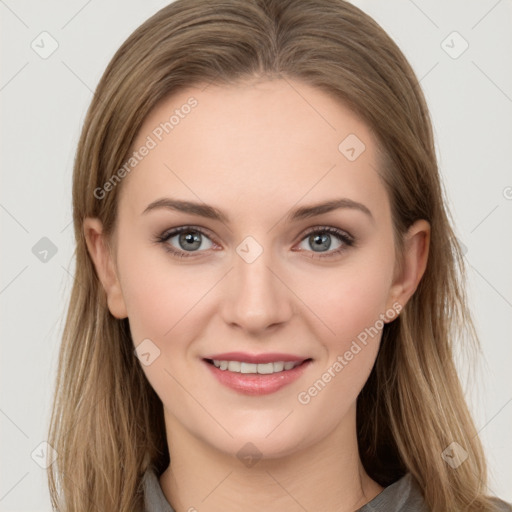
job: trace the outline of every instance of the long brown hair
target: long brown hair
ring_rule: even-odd
[[[76,243],[76,270],[62,342],[48,442],[57,450],[58,458],[48,471],[50,492],[54,509],[69,512],[104,510],[131,512],[142,509],[141,478],[150,465],[161,473],[169,464],[162,404],[148,382],[134,353],[128,321],[114,318],[107,307],[106,297],[86,247],[82,223],[87,216],[100,218],[107,238],[114,232],[120,184],[99,201],[95,194],[125,163],[142,122],[159,101],[178,90],[201,83],[229,83],[239,80],[282,78],[298,80],[317,87],[334,96],[358,114],[373,131],[383,154],[378,171],[390,197],[396,247],[400,255],[402,237],[414,220],[425,219],[432,225],[428,264],[418,288],[397,319],[385,325],[375,366],[357,402],[357,425],[360,456],[369,476],[385,487],[410,471],[420,487],[432,512],[492,510],[492,501],[486,497],[486,467],[482,448],[466,404],[453,359],[454,343],[465,343],[477,350],[478,340],[467,305],[464,288],[465,270],[461,250],[455,237],[438,172],[430,116],[417,77],[397,46],[376,22],[353,5],[342,0],[177,0],[151,17],[133,33],[115,54],[99,83],[85,120],[77,151],[73,179],[73,214]],[[455,470],[442,459],[442,451],[455,441],[469,453],[467,459]]]

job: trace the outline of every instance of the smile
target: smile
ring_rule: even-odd
[[[254,355],[243,353],[224,353],[202,359],[214,378],[222,385],[238,393],[249,395],[264,395],[274,393],[298,379],[312,362],[311,358],[306,359],[289,354],[264,354]]]

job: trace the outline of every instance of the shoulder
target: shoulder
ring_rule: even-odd
[[[386,488],[372,500],[356,512],[387,512],[391,511],[398,512],[430,512],[427,506],[420,489],[410,473],[408,473]],[[496,507],[496,512],[512,512],[512,505],[498,498],[495,497],[491,498]]]
[[[143,477],[144,507],[143,512],[175,512],[165,497],[161,488],[158,477],[152,466],[145,473]]]
[[[409,472],[407,474],[386,488],[372,500],[362,507],[356,512],[387,512],[391,511],[402,512],[429,512],[422,494],[419,488]]]

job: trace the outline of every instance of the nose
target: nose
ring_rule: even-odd
[[[286,285],[286,279],[283,279],[284,270],[273,261],[270,251],[264,250],[254,261],[246,260],[238,254],[234,254],[233,270],[229,274],[226,284],[226,288],[222,304],[222,315],[225,322],[230,325],[253,335],[264,334],[269,330],[287,322],[293,316],[293,293]]]

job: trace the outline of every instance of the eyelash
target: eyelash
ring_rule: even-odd
[[[305,252],[313,252],[311,258],[316,258],[320,259],[329,258],[337,255],[355,245],[355,239],[349,234],[337,228],[326,226],[318,226],[306,232],[300,242],[306,238],[314,234],[328,233],[337,237],[344,244],[337,249],[324,253],[315,253],[312,251]],[[155,242],[163,244],[166,251],[176,258],[182,258],[195,257],[194,251],[189,253],[186,251],[180,251],[174,248],[167,243],[169,239],[184,232],[198,233],[208,238],[212,238],[207,233],[200,228],[191,226],[183,226],[163,233],[155,237]]]

